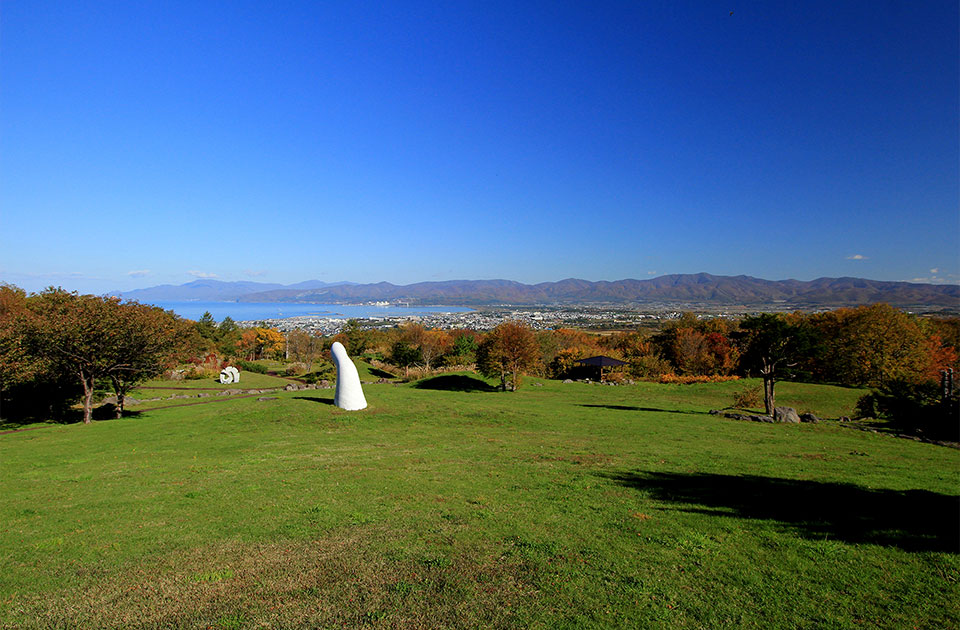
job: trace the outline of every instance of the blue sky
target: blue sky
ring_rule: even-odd
[[[406,282],[500,277],[535,283],[573,277],[610,280],[702,271],[776,279],[839,276],[956,282],[960,279],[958,7],[954,0],[923,2],[488,2],[60,2],[4,2],[0,23],[0,279],[34,291],[49,284],[95,292],[191,281],[198,277],[290,283],[307,279]]]

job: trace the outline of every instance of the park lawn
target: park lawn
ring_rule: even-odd
[[[212,404],[144,412],[136,418],[48,428],[0,436],[1,556],[0,622],[8,627],[346,627],[943,628],[960,625],[958,514],[960,451],[847,428],[833,422],[811,425],[776,425],[736,421],[708,415],[707,410],[727,406],[742,382],[688,386],[648,384],[618,387],[540,381],[504,394],[468,375],[447,375],[423,383],[366,386],[368,410],[346,413],[332,406],[332,390],[281,391],[274,400],[238,399]],[[849,413],[861,391],[788,383],[778,387],[778,400],[830,418]]]
[[[366,361],[362,360],[353,360],[358,370],[358,374],[361,381],[376,381],[380,379],[395,380],[396,378],[394,375],[375,367]]]
[[[143,382],[131,395],[135,397],[153,395],[149,393],[152,389],[203,389],[216,390],[239,389],[262,389],[282,387],[294,381],[283,377],[247,371],[241,371],[240,383],[222,384],[216,378],[171,380],[155,379]]]

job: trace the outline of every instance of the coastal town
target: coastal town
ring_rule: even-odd
[[[637,307],[602,305],[553,306],[522,307],[518,306],[491,307],[465,312],[438,312],[434,313],[373,316],[364,318],[354,318],[371,328],[388,328],[408,322],[416,322],[427,328],[446,330],[459,329],[490,330],[505,321],[519,321],[536,330],[542,330],[568,327],[599,330],[629,329],[648,326],[655,327],[661,321],[679,318],[683,312],[696,312],[699,318],[738,317],[758,310],[754,308],[741,307],[703,311],[690,304],[651,304],[641,309]],[[320,315],[310,315],[242,321],[237,323],[245,327],[265,325],[283,332],[298,330],[320,335],[336,335],[351,318],[339,317],[335,313]]]

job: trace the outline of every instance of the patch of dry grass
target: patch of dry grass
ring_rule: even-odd
[[[321,540],[269,542],[231,541],[168,554],[107,575],[93,568],[77,572],[77,585],[52,597],[16,600],[7,604],[11,618],[35,620],[35,627],[140,628],[238,628],[257,627],[502,628],[515,626],[514,616],[535,591],[532,568],[519,556],[492,545],[486,548],[462,548],[443,555],[415,555],[383,553],[381,544],[390,532],[362,526]]]

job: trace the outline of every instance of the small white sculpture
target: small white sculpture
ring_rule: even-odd
[[[221,371],[219,379],[222,384],[238,383],[240,380],[240,374],[236,367],[228,366]]]
[[[363,392],[356,367],[349,357],[343,345],[339,342],[333,342],[331,349],[332,358],[337,369],[337,378],[334,405],[346,410],[357,410],[364,409],[367,405]]]

